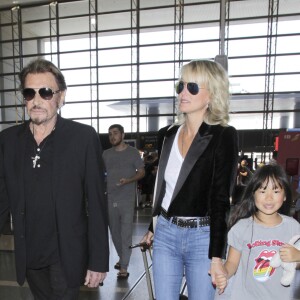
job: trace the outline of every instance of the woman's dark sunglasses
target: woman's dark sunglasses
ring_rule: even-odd
[[[184,85],[186,84],[187,86],[187,90],[193,95],[197,95],[200,89],[197,83],[190,82],[186,83],[185,82],[181,81],[179,81],[176,85],[176,93],[179,94],[184,90]]]
[[[53,92],[52,89],[48,88],[41,88],[37,90],[42,99],[47,100],[51,100],[53,97],[53,95],[61,91],[59,90]],[[23,99],[27,101],[31,101],[35,97],[37,89],[30,88],[26,88],[22,91],[23,97]]]

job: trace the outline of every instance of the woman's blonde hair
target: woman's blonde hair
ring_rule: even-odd
[[[223,126],[227,126],[229,119],[229,100],[230,96],[229,91],[229,81],[227,73],[223,67],[218,63],[213,61],[207,60],[193,60],[181,68],[181,76],[180,80],[182,80],[185,82],[193,82],[197,83],[201,87],[205,87],[209,92],[210,96],[210,100],[207,111],[203,120],[208,124],[212,125],[219,124]],[[179,115],[179,120],[182,119]]]

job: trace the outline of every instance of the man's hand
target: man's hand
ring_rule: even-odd
[[[85,281],[84,285],[90,288],[96,288],[100,285],[99,284],[103,282],[106,277],[107,274],[106,273],[96,272],[88,270],[87,271],[87,275],[86,273]]]

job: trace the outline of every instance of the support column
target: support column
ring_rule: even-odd
[[[293,127],[296,128],[300,128],[300,102],[296,102],[294,108],[295,110],[299,110],[297,111],[295,111],[294,114],[294,120],[293,124],[294,122]]]
[[[22,53],[22,30],[21,11],[19,6],[16,6],[11,9],[12,35],[13,53],[14,84],[15,102],[16,119],[16,123],[23,122],[25,119],[25,109],[22,97],[20,93],[18,92],[20,83],[18,75],[23,68]]]
[[[289,126],[289,117],[287,116],[281,116],[280,119],[280,129],[287,129]]]
[[[139,7],[140,9],[139,0],[132,0],[131,3],[131,132],[138,132],[136,137],[139,143],[140,122],[139,119],[140,111],[140,107],[139,80],[140,82],[139,73],[139,42],[140,30],[139,32],[140,24],[140,14]]]
[[[157,106],[153,106],[148,108],[148,130],[149,132],[154,131],[158,131],[159,129],[159,116],[158,118],[159,108]]]

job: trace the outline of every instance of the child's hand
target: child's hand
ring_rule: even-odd
[[[219,295],[223,293],[228,283],[227,276],[227,275],[223,273],[222,274],[218,273],[220,274],[216,274],[215,278],[216,286],[218,290]]]
[[[293,246],[289,244],[286,244],[282,246],[279,251],[281,260],[284,262],[300,262],[300,250],[299,250]]]

